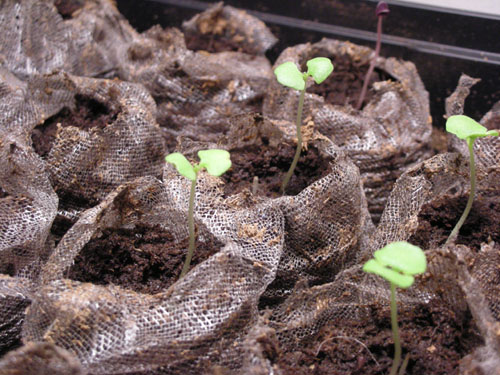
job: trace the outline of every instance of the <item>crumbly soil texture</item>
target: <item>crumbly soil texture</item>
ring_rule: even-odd
[[[419,214],[418,219],[419,224],[416,233],[408,240],[424,249],[441,247],[446,241],[453,228],[458,221],[465,208],[468,197],[468,192],[465,194],[445,195],[423,206]],[[470,212],[456,239],[456,243],[466,245],[475,251],[479,251],[482,243],[492,242],[500,243],[500,192],[483,194],[480,191],[475,198]]]
[[[64,127],[73,126],[84,130],[97,129],[101,129],[112,123],[116,118],[117,114],[112,112],[107,106],[91,98],[80,95],[75,95],[75,105],[73,109],[65,107],[58,113],[48,119],[41,125],[36,127],[32,132],[32,141],[35,152],[43,158],[47,157],[52,147],[57,134],[57,130],[58,126]]]
[[[316,336],[297,349],[283,352],[271,360],[278,364],[284,375],[348,375],[381,375],[389,373],[393,361],[394,349],[391,327],[389,305],[380,304],[370,308],[370,316],[366,319],[344,319],[334,320],[322,328]],[[402,359],[408,356],[406,375],[453,375],[459,373],[459,360],[483,343],[468,313],[458,314],[449,306],[432,301],[431,303],[410,309],[399,308],[399,324],[402,347]]]
[[[295,146],[284,144],[278,148],[265,145],[231,150],[232,168],[222,176],[225,183],[224,190],[226,197],[247,189],[260,196],[277,197],[281,195],[280,189],[284,179],[292,163],[295,152]],[[317,148],[310,146],[307,150],[303,150],[293,174],[286,188],[285,195],[296,195],[315,181],[327,175],[329,170],[329,160],[323,157]]]
[[[73,108],[65,107],[55,115],[50,117],[42,124],[33,129],[31,136],[32,143],[34,151],[43,159],[47,159],[56,139],[59,127],[63,128],[71,126],[88,131],[93,131],[98,129],[102,129],[111,124],[116,120],[117,114],[104,104],[94,99],[81,95],[75,95],[74,105]],[[99,203],[97,200],[89,200],[83,197],[63,191],[55,190],[59,198],[59,207],[87,209]],[[63,218],[58,218],[55,226],[57,232],[61,232],[61,227],[68,229],[68,225]]]
[[[329,56],[334,66],[334,70],[328,78],[319,85],[315,84],[307,91],[324,97],[326,103],[334,105],[344,106],[349,105],[355,108],[360,97],[366,74],[370,64],[362,64],[356,63],[347,55]],[[395,80],[389,74],[375,68],[370,77],[368,87],[362,106],[369,102],[373,97],[374,93],[370,89],[375,82],[384,81],[390,79]],[[308,69],[304,66],[303,71]]]
[[[105,230],[86,244],[77,257],[67,276],[70,279],[102,285],[112,284],[141,293],[152,294],[164,291],[171,285],[178,280],[183,266],[188,247],[188,238],[177,243],[171,233],[158,226],[151,226],[139,225],[132,229]],[[223,244],[210,236],[203,236],[202,240],[198,235],[196,245],[191,264],[192,268],[220,250]]]

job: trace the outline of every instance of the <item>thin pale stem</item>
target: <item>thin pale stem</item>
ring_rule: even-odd
[[[381,47],[382,23],[383,16],[378,16],[377,31],[377,38],[375,51],[374,58],[370,62],[369,68],[365,76],[363,85],[362,90],[357,102],[356,109],[358,110],[360,109],[365,98],[371,76],[374,70],[375,64],[379,56],[380,51]]]
[[[258,190],[259,180],[258,176],[254,176],[252,184],[252,188],[251,191],[253,195],[256,195]]]
[[[466,207],[459,220],[453,229],[446,241],[445,246],[452,242],[454,242],[457,236],[459,231],[464,223],[472,207],[473,201],[475,196],[476,188],[476,173],[475,166],[474,153],[473,148],[474,140],[467,140],[469,150],[470,162],[469,160],[470,174],[470,192],[466,206]]]
[[[390,375],[396,375],[399,366],[401,361],[401,348],[398,325],[397,316],[396,291],[396,287],[394,283],[391,283],[391,324],[393,335],[394,345],[395,351],[393,364],[390,371]]]
[[[194,207],[195,193],[196,183],[197,177],[192,181],[191,186],[188,213],[189,240],[189,245],[187,254],[183,268],[181,272],[180,277],[181,278],[188,272],[193,254],[194,253],[195,243],[194,215]]]
[[[300,94],[296,121],[297,141],[297,146],[293,161],[283,181],[281,188],[281,193],[284,194],[286,187],[292,176],[295,168],[297,164],[300,157],[302,146],[302,134],[301,130],[302,114],[306,87],[304,87]]]
[[[410,353],[407,353],[399,370],[398,375],[404,375],[406,371],[407,366],[409,361],[410,355]]]

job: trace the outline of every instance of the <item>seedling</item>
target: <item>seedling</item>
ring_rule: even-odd
[[[401,348],[397,318],[396,290],[396,286],[405,289],[410,287],[414,281],[413,275],[421,274],[426,271],[427,263],[424,252],[418,247],[403,241],[391,243],[379,250],[375,251],[374,258],[366,262],[363,267],[363,271],[370,273],[376,274],[389,281],[391,290],[391,324],[393,335],[395,351],[393,364],[389,375],[395,375],[401,361]]]
[[[188,217],[189,239],[189,246],[186,258],[180,277],[181,278],[186,274],[189,269],[190,263],[194,252],[195,244],[194,219],[194,203],[197,178],[199,171],[205,168],[210,175],[215,176],[220,176],[228,170],[231,166],[230,154],[226,150],[212,149],[210,150],[203,150],[197,153],[201,163],[193,165],[187,160],[185,156],[177,152],[169,154],[166,158],[166,162],[173,164],[181,175],[191,180],[191,186],[189,202]]]
[[[301,73],[293,62],[286,62],[278,66],[274,72],[279,83],[283,85],[300,91],[300,95],[296,120],[297,142],[297,146],[293,161],[283,181],[281,189],[283,195],[287,185],[292,176],[300,156],[302,145],[302,134],[301,130],[302,112],[306,88],[306,84],[308,77],[312,77],[317,84],[321,83],[330,75],[333,70],[333,66],[329,58],[322,57],[318,57],[307,61],[307,72]]]
[[[455,115],[449,117],[446,123],[446,130],[449,132],[466,141],[468,146],[470,159],[469,163],[470,173],[470,192],[466,207],[459,220],[453,229],[450,235],[446,241],[445,246],[455,239],[460,229],[464,223],[472,207],[473,202],[476,190],[476,175],[473,145],[476,138],[491,136],[499,136],[499,132],[496,130],[489,130],[468,116],[462,115]]]
[[[383,20],[384,16],[388,15],[390,12],[388,5],[385,1],[380,1],[377,5],[375,13],[378,19],[377,26],[377,38],[375,51],[373,59],[370,62],[369,68],[365,76],[363,85],[361,93],[356,106],[356,109],[360,109],[365,98],[370,78],[373,72],[375,65],[376,61],[379,57],[381,45],[382,25]]]

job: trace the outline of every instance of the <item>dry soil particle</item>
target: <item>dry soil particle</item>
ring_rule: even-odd
[[[179,279],[188,246],[188,239],[179,243],[175,243],[173,236],[168,232],[159,227],[138,226],[134,229],[104,230],[101,236],[90,240],[76,258],[75,263],[71,268],[68,275],[70,279],[102,285],[113,284],[142,293],[153,294],[163,291]],[[203,240],[198,239],[191,264],[191,268],[200,263],[218,251],[223,245],[214,238],[205,235]]]

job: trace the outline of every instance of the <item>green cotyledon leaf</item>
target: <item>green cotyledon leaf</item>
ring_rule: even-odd
[[[446,123],[446,131],[455,135],[459,138],[464,140],[470,138],[474,139],[479,137],[494,136],[498,136],[499,132],[496,130],[489,130],[471,118],[467,116],[463,115],[455,115],[449,117]]]
[[[332,72],[334,68],[331,60],[325,57],[318,57],[310,60],[306,62],[308,69],[307,74],[313,77],[314,81],[318,84],[322,83]]]
[[[230,154],[227,150],[214,149],[209,150],[204,150],[197,152],[200,159],[199,167],[204,167],[210,175],[216,176],[220,176],[228,170],[231,166]]]
[[[196,180],[196,173],[194,168],[186,158],[180,153],[176,152],[170,154],[166,156],[165,160],[169,163],[173,164],[181,175],[187,178],[192,181]]]
[[[293,62],[285,62],[277,67],[274,71],[275,74],[279,83],[287,87],[293,88],[297,90],[304,90],[305,86],[304,74],[300,72],[297,67]]]

